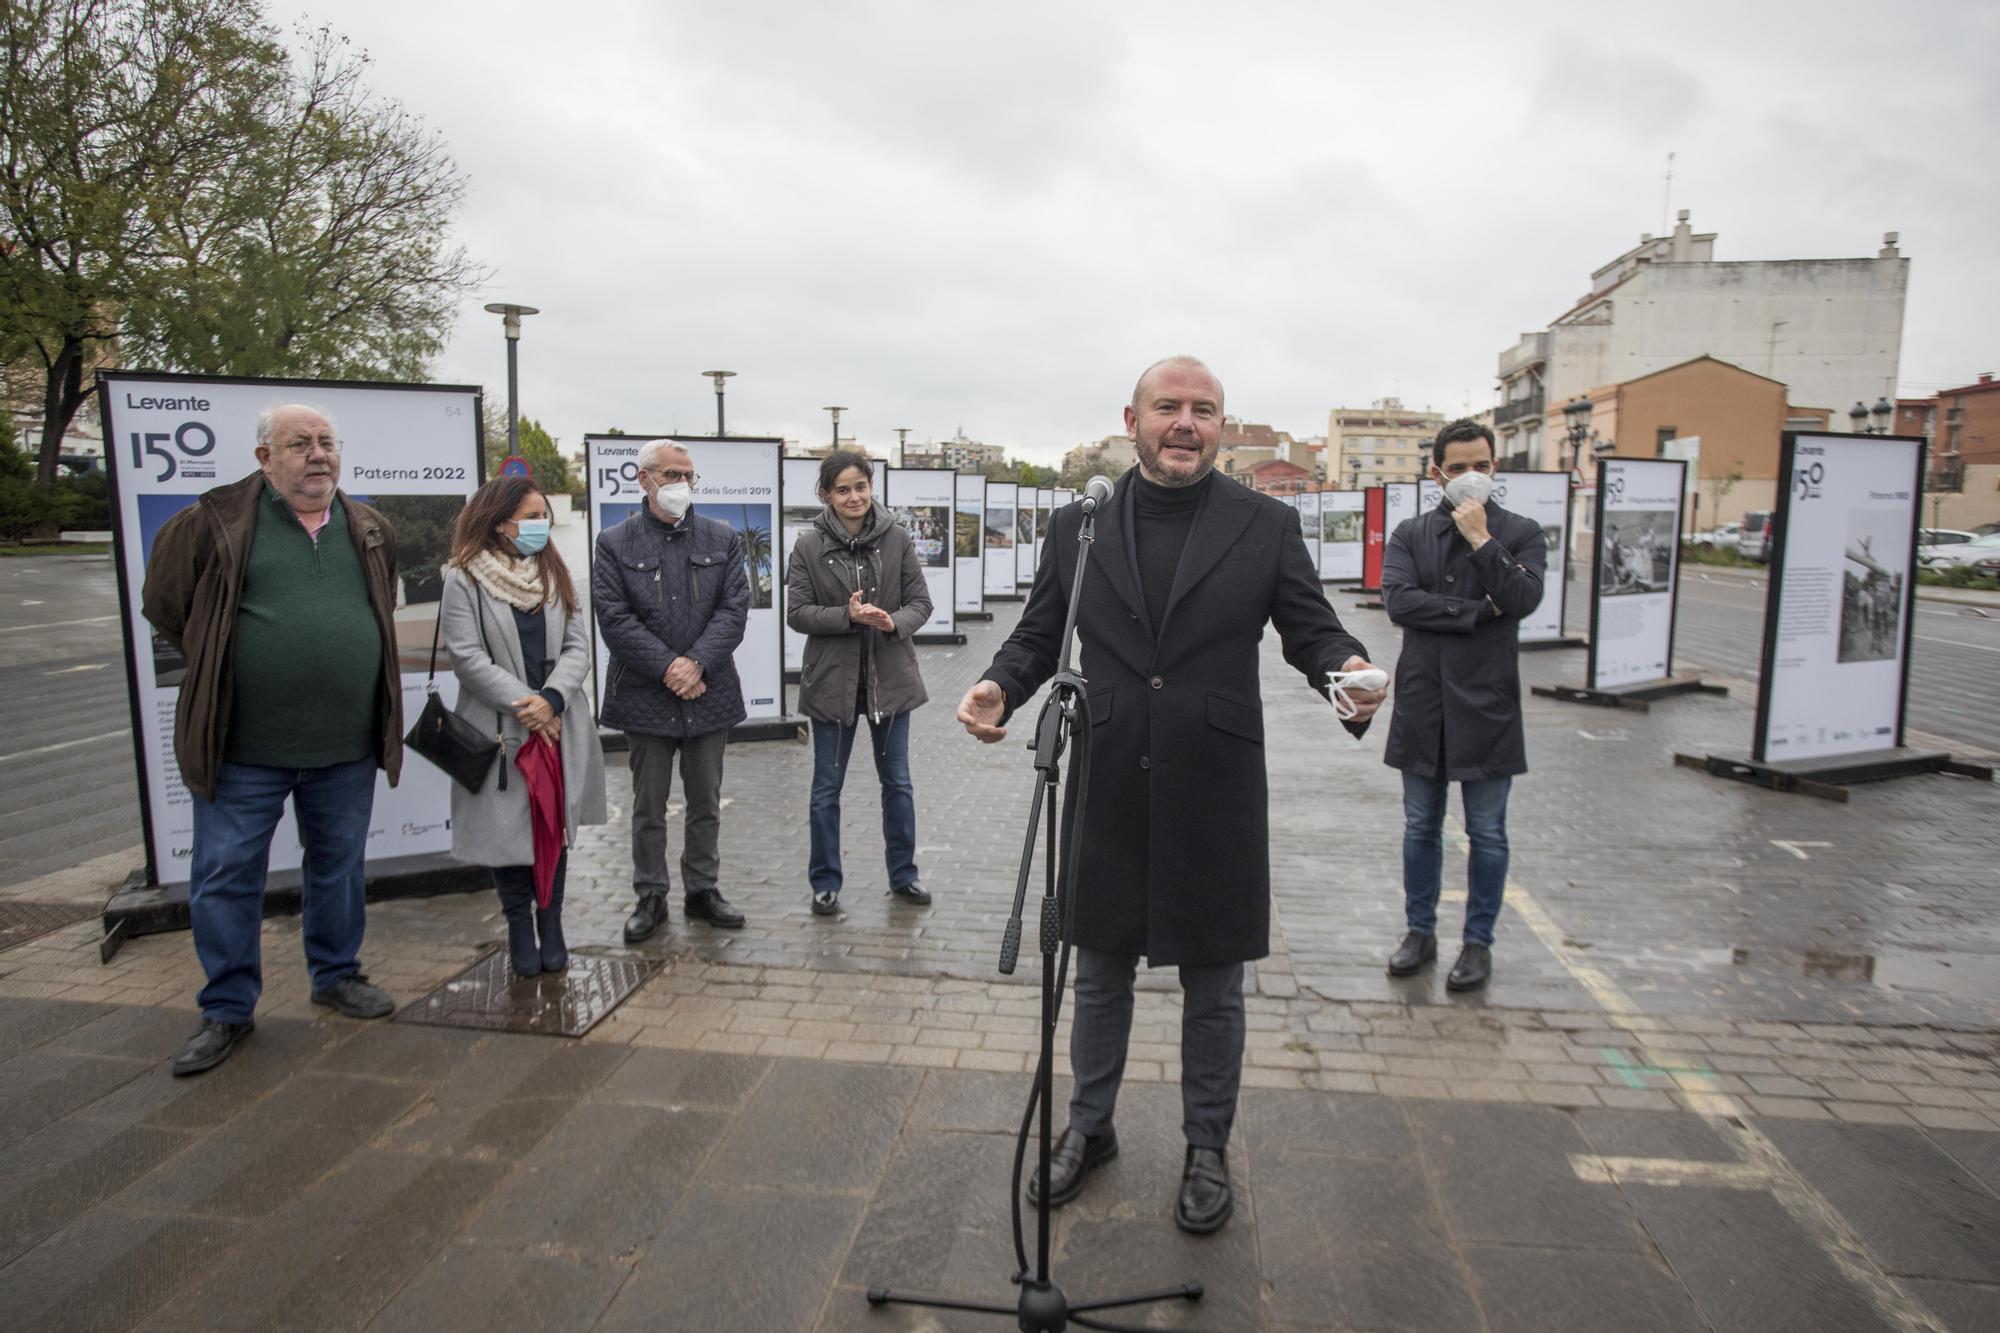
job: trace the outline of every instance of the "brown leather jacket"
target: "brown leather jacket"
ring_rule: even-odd
[[[239,481],[210,490],[160,528],[147,564],[142,596],[142,613],[187,660],[176,715],[174,746],[183,781],[196,796],[212,801],[223,758],[233,690],[233,652],[237,605],[265,481],[260,470]],[[394,529],[381,513],[337,491],[351,536],[362,560],[369,596],[380,628],[383,656],[377,760],[394,786],[400,775],[402,726],[401,683],[393,615],[397,588],[397,550]]]

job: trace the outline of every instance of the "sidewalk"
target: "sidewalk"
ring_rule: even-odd
[[[2000,849],[2000,791],[1944,776],[1862,787],[1847,807],[1781,796],[1672,768],[1671,751],[1725,748],[1749,729],[1747,700],[1700,698],[1615,717],[1528,700],[1532,773],[1514,789],[1512,874],[1490,990],[1452,998],[1434,973],[1398,982],[1380,964],[1399,932],[1399,793],[1380,761],[1383,727],[1354,744],[1279,660],[1272,636],[1264,664],[1272,801],[1273,953],[1252,968],[1245,1088],[1231,1159],[1238,1213],[1218,1237],[1184,1238],[1169,1220],[1179,1166],[1179,994],[1170,972],[1143,974],[1119,1128],[1124,1151],[1059,1218],[1057,1274],[1075,1296],[1193,1277],[1210,1287],[1201,1307],[1158,1312],[1159,1326],[1214,1329],[1818,1329],[2000,1326]],[[868,1309],[861,1292],[875,1282],[1005,1299],[1008,1169],[1036,1037],[1037,956],[1004,981],[993,970],[1031,778],[1021,744],[976,747],[950,726],[949,708],[1011,624],[1007,611],[963,648],[923,650],[932,701],[913,732],[922,867],[938,905],[916,913],[887,899],[869,784],[850,784],[843,916],[811,918],[803,886],[806,747],[776,742],[731,750],[724,821],[724,887],[751,917],[740,933],[674,923],[639,951],[663,969],[581,1041],[332,1018],[307,1004],[296,918],[266,923],[267,992],[252,1041],[213,1074],[173,1081],[164,1065],[191,1027],[199,974],[187,936],[142,937],[102,967],[88,919],[0,949],[0,1307],[21,1327],[872,1329],[1006,1328],[1005,1321]],[[492,898],[470,895],[371,906],[366,961],[372,977],[409,1005],[494,948],[504,932]],[[572,852],[571,945],[614,954],[629,899],[626,772],[613,760],[613,820]],[[87,910],[123,871],[113,856],[13,888],[0,907]],[[1575,668],[1546,653],[1522,659],[1531,684]],[[1394,637],[1340,604],[1380,660]]]
[[[1919,584],[1916,591],[1918,601],[2000,610],[2000,591]],[[1769,566],[1755,568],[1704,564],[1689,560],[1682,565],[1683,576],[1698,574],[1756,583],[1762,586],[1768,581]]]

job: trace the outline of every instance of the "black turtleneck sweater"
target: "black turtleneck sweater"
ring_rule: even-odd
[[[1175,576],[1198,508],[1214,476],[1212,470],[1190,487],[1166,487],[1150,482],[1141,474],[1135,474],[1132,488],[1134,555],[1142,594],[1155,634],[1161,628]]]

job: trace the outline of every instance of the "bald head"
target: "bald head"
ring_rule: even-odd
[[[1131,404],[1135,409],[1140,407],[1149,387],[1149,382],[1161,372],[1171,370],[1190,372],[1205,376],[1214,389],[1214,398],[1219,409],[1222,405],[1223,390],[1219,380],[1211,370],[1198,358],[1185,354],[1171,356],[1157,361],[1144,370],[1135,384]]]

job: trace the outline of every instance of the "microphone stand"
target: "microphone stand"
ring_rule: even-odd
[[[1137,1329],[1088,1317],[1092,1312],[1177,1299],[1200,1300],[1205,1288],[1195,1281],[1151,1292],[1071,1302],[1050,1274],[1051,1208],[1047,1186],[1051,1163],[1054,1042],[1068,960],[1068,934],[1063,929],[1066,906],[1073,917],[1077,874],[1087,814],[1084,803],[1089,771],[1089,722],[1085,679],[1073,668],[1071,655],[1085,572],[1095,536],[1095,506],[1085,505],[1078,537],[1078,559],[1061,640],[1059,663],[1037,723],[1032,763],[1037,773],[1011,914],[1003,933],[998,969],[1003,976],[1014,973],[1021,942],[1023,912],[1042,814],[1046,810],[1048,824],[1039,928],[1042,961],[1040,1056],[1032,1092],[1017,1144],[1012,1189],[1015,1242],[1023,1269],[1011,1278],[1020,1288],[1016,1303],[981,1302],[895,1292],[885,1287],[870,1287],[866,1298],[872,1306],[891,1304],[1015,1316],[1021,1333],[1062,1333],[1069,1325],[1118,1333],[1141,1333]],[[1020,1248],[1020,1177],[1029,1125],[1039,1107],[1039,1189],[1036,1203],[1037,1253],[1032,1278]],[[1069,871],[1066,896],[1058,893],[1057,859],[1060,759],[1070,737],[1077,742],[1071,770],[1078,797],[1066,847]]]

